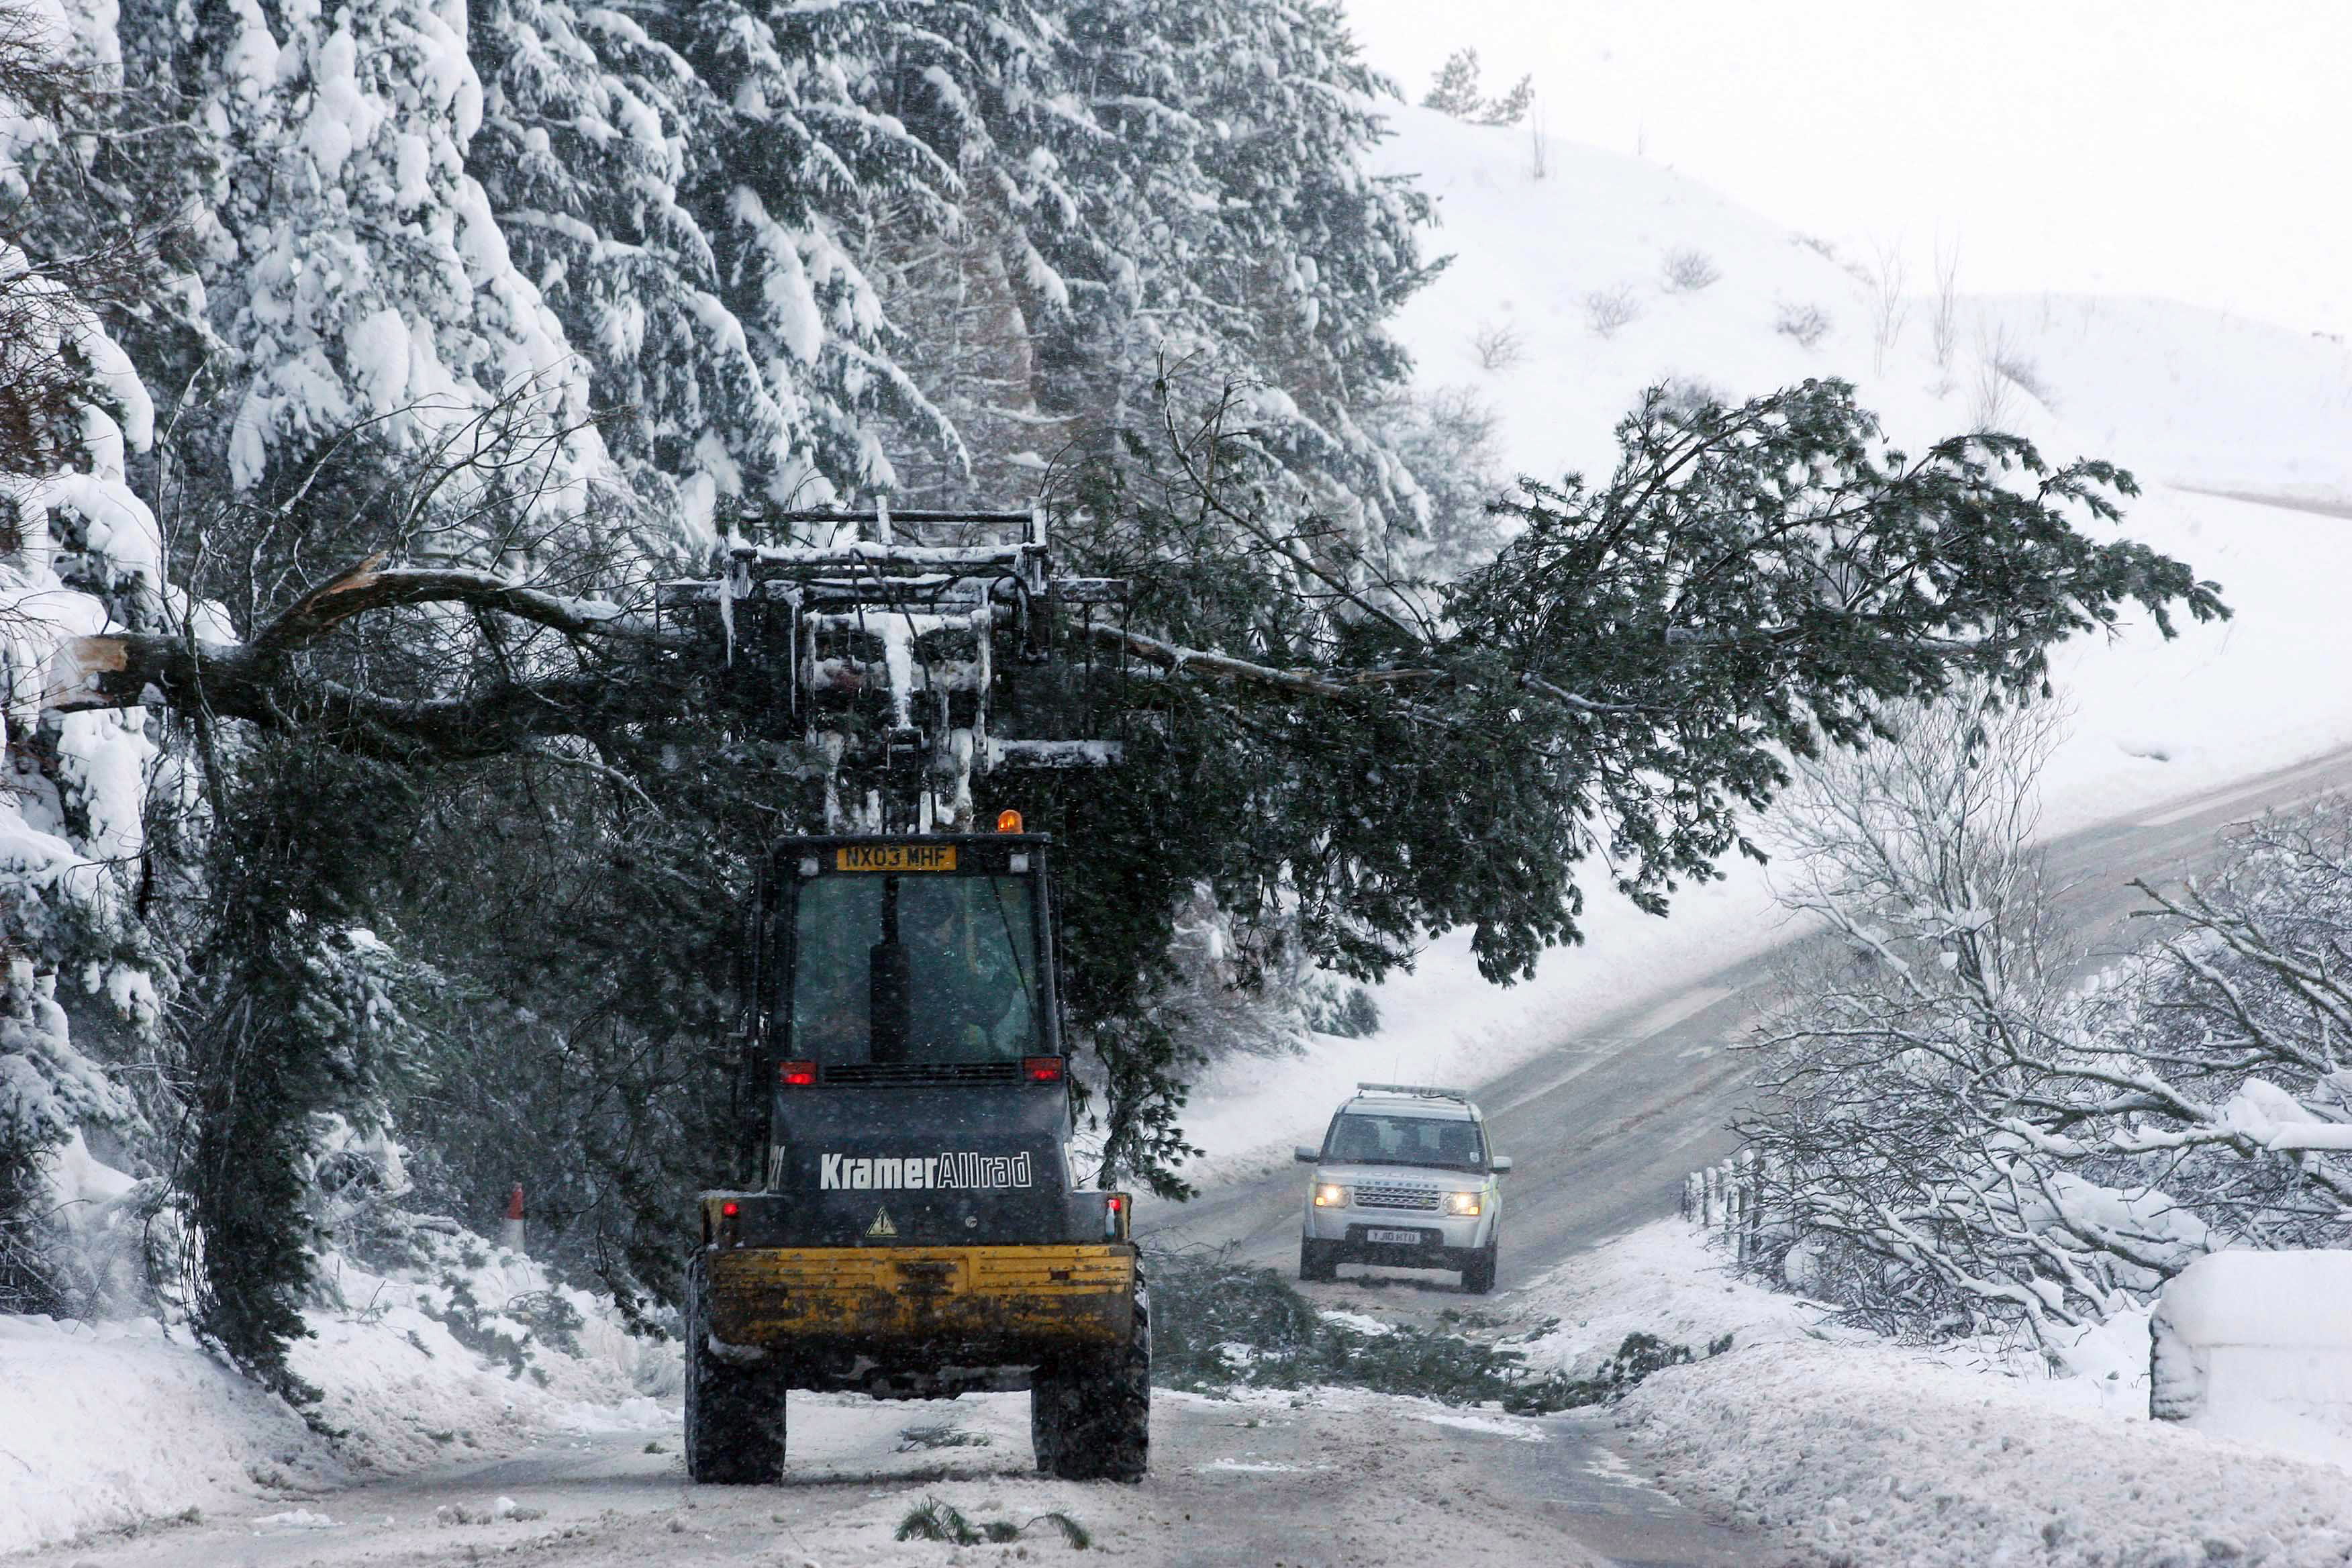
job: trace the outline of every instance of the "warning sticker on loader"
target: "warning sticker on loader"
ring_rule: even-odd
[[[845,872],[954,872],[957,868],[957,847],[953,845],[919,844],[846,845],[836,848],[835,870]]]

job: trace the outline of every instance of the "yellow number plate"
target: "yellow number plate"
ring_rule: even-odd
[[[840,847],[836,850],[836,870],[849,872],[954,872],[957,868],[957,846],[906,844]]]

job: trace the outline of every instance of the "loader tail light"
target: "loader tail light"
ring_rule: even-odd
[[[1032,1057],[1024,1058],[1023,1068],[1024,1079],[1031,1083],[1046,1084],[1058,1084],[1065,1080],[1066,1072],[1064,1058],[1057,1057]]]
[[[1104,1235],[1107,1239],[1123,1239],[1129,1234],[1129,1199],[1127,1194],[1113,1194],[1107,1196],[1104,1221]]]
[[[817,1065],[813,1061],[783,1061],[779,1065],[779,1079],[783,1085],[796,1087],[814,1086],[817,1081]]]
[[[723,1217],[731,1219],[740,1215],[740,1204],[731,1200],[722,1203],[720,1211]]]

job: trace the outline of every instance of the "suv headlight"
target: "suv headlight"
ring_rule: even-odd
[[[1315,1186],[1313,1196],[1314,1205],[1319,1207],[1337,1207],[1343,1208],[1349,1205],[1349,1193],[1347,1187],[1334,1184],[1319,1183]]]
[[[1475,1216],[1481,1213],[1482,1194],[1475,1191],[1449,1193],[1444,1198],[1444,1212],[1450,1215],[1464,1216]]]

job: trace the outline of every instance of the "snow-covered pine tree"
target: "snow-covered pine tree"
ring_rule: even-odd
[[[1488,99],[1481,93],[1481,66],[1475,47],[1464,47],[1446,58],[1422,100],[1422,106],[1478,124],[1505,126],[1518,124],[1533,104],[1532,73],[1523,75],[1501,98]]]
[[[1138,621],[1187,641],[1283,664],[1333,644],[1345,596],[1298,583],[1318,574],[1377,600],[1380,564],[1428,556],[1395,546],[1430,528],[1433,508],[1374,411],[1401,392],[1407,364],[1382,330],[1387,316],[1423,277],[1414,232],[1427,213],[1416,194],[1363,174],[1384,84],[1361,66],[1335,7],[1186,0],[928,8],[941,45],[877,64],[868,101],[951,150],[967,191],[958,228],[917,234],[886,207],[868,212],[859,256],[898,321],[927,325],[902,348],[903,363],[963,433],[971,466],[908,468],[915,500],[965,503],[1045,492],[1064,511],[1064,545],[1092,565],[1139,580]],[[1081,1024],[1123,1032],[1101,1052],[1118,1109],[1109,1155],[1134,1169],[1166,1170],[1185,1060],[1241,1034],[1304,1028],[1288,985],[1264,987],[1253,1030],[1235,1030],[1224,980],[1105,937],[1105,971],[1076,984]],[[1296,974],[1295,932],[1280,897],[1234,883],[1234,974]],[[1218,507],[1198,505],[1212,465]],[[1169,910],[1154,906],[1144,923],[1161,932]]]
[[[131,906],[130,862],[143,847],[142,802],[153,749],[144,712],[64,716],[42,712],[43,696],[73,659],[72,638],[113,627],[152,625],[163,597],[162,542],[153,518],[125,481],[126,457],[152,441],[152,410],[140,380],[88,302],[61,279],[42,275],[15,243],[27,208],[13,204],[0,225],[0,734],[7,788],[0,793],[0,838],[8,847],[0,879],[0,1310],[87,1310],[92,1303],[64,1233],[105,1223],[97,1205],[58,1220],[89,1163],[79,1150],[59,1158],[87,1130],[130,1131],[140,1109],[100,1063],[77,1047],[57,989],[61,973],[136,1035],[152,1030],[158,1014],[155,968]],[[23,199],[41,183],[44,165],[97,100],[85,69],[68,61],[74,41],[54,19],[0,10],[0,189]],[[104,278],[101,262],[86,254],[66,269]],[[79,237],[104,250],[103,232]]]
[[[888,288],[893,312],[952,323],[908,347],[906,361],[932,400],[957,418],[974,458],[973,477],[935,475],[938,500],[1029,488],[1045,461],[1116,458],[1137,433],[1156,434],[1165,370],[1213,401],[1229,385],[1243,389],[1252,452],[1266,465],[1257,499],[1286,528],[1311,511],[1337,521],[1349,551],[1397,527],[1418,527],[1423,507],[1410,471],[1360,424],[1359,408],[1402,381],[1406,364],[1381,323],[1423,277],[1414,232],[1428,210],[1415,192],[1364,174],[1360,156],[1381,133],[1374,100],[1389,88],[1362,65],[1334,6],[1067,0],[1055,6],[934,6],[961,26],[929,58],[903,57],[868,73],[872,107],[907,112],[913,126],[950,122],[968,195],[957,230],[913,238],[887,207],[868,211],[860,258]],[[950,101],[938,79],[961,68]]]
[[[1481,67],[1475,47],[1465,47],[1448,56],[1421,101],[1423,106],[1459,118],[1470,118],[1478,113],[1485,103],[1480,91]]]
[[[740,322],[750,353],[765,367],[772,384],[799,402],[804,458],[746,496],[810,506],[841,492],[894,489],[898,474],[880,430],[887,420],[911,440],[954,451],[957,434],[890,356],[894,333],[877,292],[842,237],[845,222],[866,200],[893,199],[915,227],[952,225],[961,189],[954,166],[894,116],[870,107],[872,62],[922,45],[928,16],[950,6],[763,7],[739,0],[712,0],[680,14],[665,39],[684,56],[725,110],[712,152],[712,170],[694,205],[717,251],[719,296]]]
[[[425,0],[317,11],[215,0],[131,0],[118,24],[128,72],[205,129],[201,152],[184,171],[205,319],[218,343],[212,384],[222,390],[226,463],[214,478],[222,495],[267,493],[352,431],[389,451],[416,453],[474,426],[492,408],[511,435],[537,438],[547,465],[533,480],[560,510],[580,510],[588,487],[610,468],[588,416],[588,379],[537,288],[520,273],[465,156],[481,123],[482,88],[466,53],[463,16]],[[399,542],[412,551],[449,555],[479,552],[485,542],[445,535]]]
[[[1507,93],[1486,103],[1475,118],[1477,123],[1498,126],[1517,125],[1523,120],[1534,102],[1533,76],[1529,73],[1522,76]]]
[[[606,437],[641,501],[680,518],[688,544],[709,542],[716,510],[744,498],[807,506],[891,482],[891,459],[867,431],[877,409],[898,415],[924,441],[952,447],[952,430],[929,412],[888,356],[881,312],[871,290],[831,236],[839,211],[859,199],[899,200],[920,226],[950,222],[953,174],[902,131],[851,109],[831,60],[874,30],[863,14],[782,27],[756,7],[710,5],[677,17],[649,17],[659,36],[625,14],[554,0],[500,0],[474,17],[473,55],[486,84],[485,122],[470,156],[520,267],[539,285],[590,365]]]

